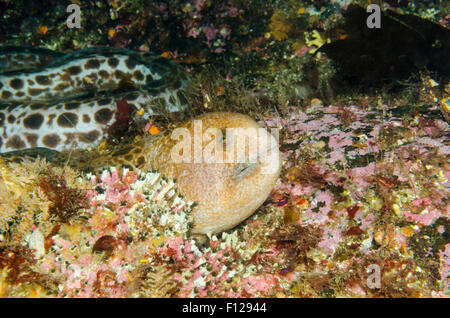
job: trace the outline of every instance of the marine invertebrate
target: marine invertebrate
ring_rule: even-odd
[[[39,185],[45,195],[51,203],[49,210],[50,214],[62,222],[67,222],[71,217],[75,216],[80,209],[89,207],[87,195],[82,190],[70,187],[62,176],[57,175],[53,175],[50,170],[48,173],[40,178]]]
[[[292,23],[289,21],[288,16],[281,11],[277,10],[273,14],[270,19],[269,30],[270,28],[271,34],[277,41],[282,40],[287,39],[292,28]]]
[[[173,278],[173,272],[164,265],[159,265],[155,266],[148,266],[142,270],[144,272],[143,279],[140,285],[139,291],[138,293],[139,297],[152,298],[164,298],[171,297],[177,291],[177,287],[178,283]]]
[[[153,262],[155,251],[165,244],[166,240],[186,238],[192,221],[190,217],[192,202],[185,202],[177,192],[172,181],[155,172],[139,172],[123,169],[121,173],[112,167],[97,175],[87,174],[81,178],[89,181],[90,209],[84,209],[81,213],[84,218],[77,223],[62,223],[59,229],[52,230],[50,241],[47,245],[45,258],[35,266],[40,273],[56,278],[60,278],[60,287],[57,291],[59,297],[73,296],[78,297],[119,297],[141,292],[147,295],[153,291],[140,290],[142,280],[150,283],[142,269],[157,270],[161,264]]]
[[[0,156],[0,245],[7,244],[15,245],[21,243],[37,228],[45,238],[50,233],[56,221],[61,222],[67,222],[83,208],[87,207],[88,197],[84,190],[89,189],[89,185],[79,177],[80,173],[68,167],[61,168],[49,166],[45,159],[39,159],[32,161],[26,159],[20,163],[11,162],[7,163]]]
[[[313,54],[325,44],[330,43],[330,39],[324,39],[324,38],[317,30],[313,30],[313,31],[309,33],[305,32],[305,42],[308,47],[312,47],[314,48],[308,51],[311,54]],[[319,51],[318,57],[320,58],[320,53]]]
[[[283,263],[287,268],[296,266],[298,262],[302,262],[306,263],[308,261],[306,255],[309,250],[316,247],[320,240],[322,233],[321,229],[312,225],[308,226],[302,226],[297,223],[289,225],[282,229],[278,229],[271,233],[270,237],[276,249],[282,253],[283,257],[282,256]]]
[[[43,161],[39,160],[33,163],[29,162],[21,164],[12,163],[8,166],[0,157],[0,229],[1,237],[0,244],[8,244],[15,245],[20,243],[26,236],[32,232],[33,224],[40,224],[44,233],[49,229],[51,217],[49,210],[51,203],[47,198],[41,188],[36,185],[39,183],[39,174],[44,168]]]

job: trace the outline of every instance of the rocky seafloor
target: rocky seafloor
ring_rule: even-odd
[[[195,115],[212,111],[235,111],[248,114],[266,128],[278,128],[282,165],[280,178],[264,204],[250,217],[235,228],[213,236],[195,237],[190,235],[192,203],[177,195],[174,182],[157,173],[104,167],[102,173],[87,173],[72,167],[60,167],[41,159],[10,163],[0,158],[0,297],[448,297],[450,269],[449,210],[448,198],[450,181],[448,109],[450,92],[449,75],[440,62],[440,46],[432,46],[428,65],[418,65],[416,57],[409,60],[412,69],[396,68],[398,60],[389,60],[382,54],[376,56],[383,68],[393,62],[392,73],[375,72],[373,68],[353,70],[347,66],[353,61],[358,66],[358,58],[349,53],[345,62],[329,58],[335,51],[315,51],[327,44],[361,35],[343,22],[350,1],[229,1],[217,3],[208,0],[163,2],[162,1],[78,1],[84,16],[83,28],[68,30],[64,24],[66,3],[45,1],[39,6],[26,6],[28,1],[0,1],[0,14],[6,23],[0,23],[0,44],[29,45],[68,51],[99,45],[154,51],[183,65],[193,78],[187,96]],[[414,28],[446,30],[436,39],[445,50],[448,34],[449,8],[440,2],[385,1],[384,8],[405,16],[414,15],[424,20]],[[423,46],[422,35],[404,34]],[[153,128],[159,131],[174,123],[158,123]],[[385,55],[394,56],[399,52],[390,51]],[[412,48],[411,56],[421,53]],[[140,133],[151,134],[151,128]]]

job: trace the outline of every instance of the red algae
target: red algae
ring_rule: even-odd
[[[46,175],[41,178],[39,185],[47,197],[52,203],[50,207],[50,213],[62,222],[68,222],[71,217],[75,216],[80,209],[87,208],[89,205],[88,198],[83,191],[68,186],[62,176]]]

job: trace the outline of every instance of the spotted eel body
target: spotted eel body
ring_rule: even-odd
[[[171,61],[153,53],[136,52],[124,49],[101,47],[90,48],[66,54],[45,49],[7,46],[0,49],[0,153],[38,147],[43,147],[58,151],[81,149],[97,145],[106,134],[107,130],[115,121],[115,115],[118,109],[118,101],[125,99],[132,109],[132,115],[140,114],[142,121],[153,115],[185,111],[189,106],[183,93],[188,81],[187,75],[182,68]]]

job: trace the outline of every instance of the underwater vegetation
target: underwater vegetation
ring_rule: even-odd
[[[212,185],[207,179],[189,183],[171,173],[165,156],[154,166],[155,154],[172,145],[165,139],[183,118],[147,116],[129,91],[136,88],[125,75],[118,76],[118,89],[100,96],[98,87],[89,86],[91,77],[82,81],[92,91],[91,102],[98,107],[111,97],[105,134],[86,149],[70,149],[65,153],[42,148],[21,150],[0,156],[0,297],[431,297],[448,297],[450,268],[449,210],[449,117],[448,29],[449,13],[448,1],[383,1],[382,29],[372,32],[361,26],[368,1],[294,1],[147,1],[126,0],[37,2],[0,0],[0,44],[17,48],[29,45],[44,58],[37,67],[47,67],[51,61],[93,47],[109,47],[107,51],[152,56],[162,65],[173,65],[189,75],[190,83],[185,87],[189,120],[203,116],[233,117],[222,112],[238,112],[268,130],[276,129],[281,158],[280,169],[254,213],[210,235],[194,234],[196,206],[221,206],[229,192],[242,197],[229,211],[237,210],[255,202],[254,195],[242,195],[230,182],[219,199],[207,192],[208,201],[188,200],[180,188]],[[66,4],[79,3],[83,14],[82,29],[66,29]],[[4,97],[0,101],[0,135],[12,124]],[[28,73],[32,60],[15,66],[19,73]],[[161,83],[176,87],[177,75]],[[238,175],[244,179],[249,171],[241,166]],[[69,110],[83,118],[79,107]]]
[[[87,200],[79,189],[72,187],[78,182],[74,179],[75,172],[69,168],[64,169],[49,167],[44,160],[37,160],[33,162],[17,163],[6,163],[2,160],[0,164],[1,173],[0,186],[2,190],[0,196],[0,203],[2,210],[0,226],[2,237],[2,244],[9,243],[13,245],[19,245],[33,230],[37,226],[41,227],[42,235],[48,235],[56,221],[66,222],[82,208],[86,206]]]

